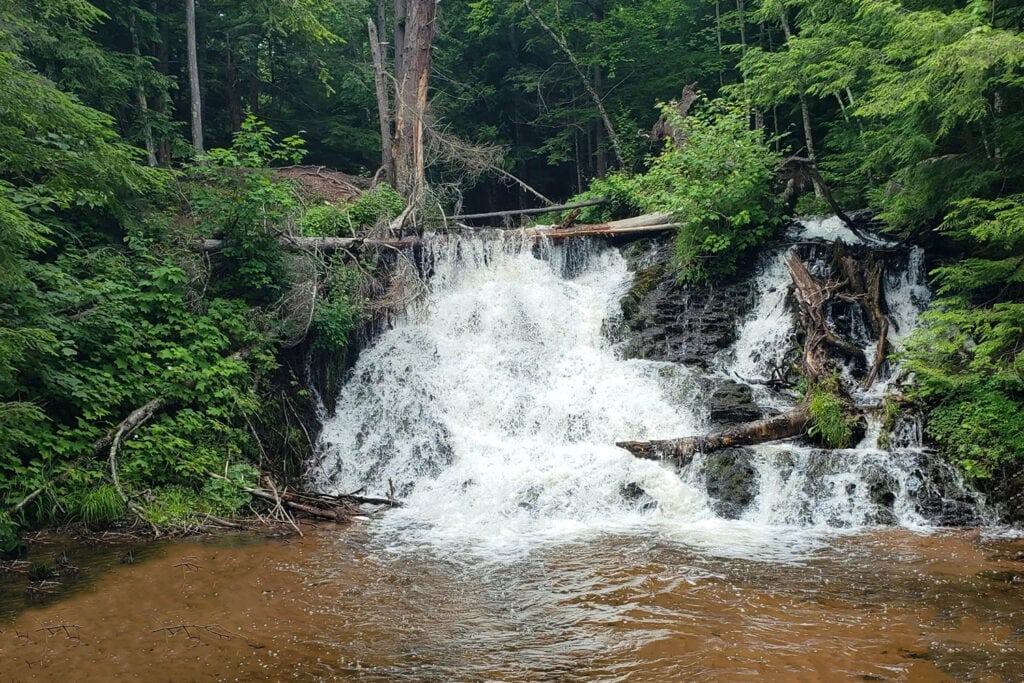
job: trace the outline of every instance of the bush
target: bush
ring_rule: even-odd
[[[347,346],[349,338],[362,317],[363,309],[356,296],[358,285],[358,273],[354,269],[337,264],[333,269],[326,299],[317,306],[313,316],[311,328],[314,348],[333,353],[342,353]]]
[[[302,234],[311,237],[321,237],[350,236],[354,234],[354,229],[350,222],[348,213],[332,204],[324,204],[310,208],[302,217],[299,222],[299,227]]]

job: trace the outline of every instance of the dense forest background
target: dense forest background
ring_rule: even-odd
[[[404,198],[383,184],[354,203],[324,205],[269,169],[301,163],[323,165],[370,178],[382,164],[382,140],[368,20],[380,31],[385,55],[414,0],[377,4],[354,0],[0,0],[0,540],[13,549],[20,527],[70,520],[102,526],[132,514],[160,528],[237,510],[273,453],[312,447],[294,402],[302,398],[289,350],[308,345],[339,354],[366,308],[364,273],[375,265],[358,256],[283,253],[280,234],[344,235],[402,212]],[[934,273],[939,299],[903,359],[917,377],[909,398],[929,408],[929,436],[976,481],[1011,479],[1024,461],[1024,159],[1024,4],[997,0],[626,0],[480,0],[437,4],[425,139],[427,177],[436,202],[447,212],[528,206],[581,194],[613,197],[612,212],[673,210],[682,220],[678,264],[683,278],[725,277],[774,232],[786,211],[825,211],[823,188],[845,209],[874,208],[893,236],[927,244],[944,262]],[[816,176],[785,204],[777,200],[795,159]],[[690,83],[703,94],[689,117],[658,105],[680,97]],[[191,248],[197,237],[224,237],[232,243],[215,261]],[[676,131],[666,147],[663,124]]]

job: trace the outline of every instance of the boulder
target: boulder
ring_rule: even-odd
[[[763,412],[754,401],[751,387],[731,380],[727,380],[718,385],[710,396],[710,419],[719,425],[738,424],[759,420],[764,416]]]
[[[758,489],[757,471],[753,464],[753,450],[748,448],[733,448],[719,451],[706,455],[703,460],[702,472],[707,493],[712,499],[712,508],[718,516],[729,519],[738,519],[756,498]]]

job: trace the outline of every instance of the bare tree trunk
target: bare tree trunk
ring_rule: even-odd
[[[151,11],[155,17],[159,17],[159,39],[153,47],[153,56],[157,59],[157,71],[164,76],[169,75],[169,31],[166,20],[164,20],[162,12],[162,4],[156,0],[152,0],[150,7]],[[162,135],[157,141],[157,154],[159,162],[165,164],[170,164],[171,158],[170,142]],[[170,98],[169,94],[164,93],[157,99],[156,109],[160,114],[166,116]]]
[[[719,72],[720,87],[724,86],[724,67],[725,63],[721,22],[721,12],[720,1],[716,0],[715,5],[715,20],[717,43],[719,57],[721,61]]]
[[[799,98],[800,103],[807,155],[812,164],[816,163],[816,155],[808,103],[801,83]],[[792,37],[791,29],[785,7],[780,7],[779,12],[779,18],[787,43]],[[815,186],[816,193],[819,193],[819,189]]]
[[[547,32],[569,60],[579,76],[585,89],[595,105],[607,133],[617,160],[620,166],[625,166],[624,159],[618,137],[602,101],[591,80],[587,75],[582,66],[570,49],[564,37],[549,26],[527,0],[524,5],[545,32]]]
[[[136,95],[143,135],[148,165],[154,167],[158,165],[155,146],[151,124],[149,120],[149,108],[144,86],[140,78],[136,75]],[[141,52],[138,35],[136,28],[136,18],[133,13],[129,21],[129,28],[132,46],[132,51],[137,61],[141,61]]]
[[[368,19],[368,27],[370,47],[374,70],[374,76],[381,140],[381,163],[385,181],[392,185],[395,185],[395,170],[391,147],[392,137],[391,106],[385,69],[385,44],[380,39],[377,28],[372,19]]]
[[[193,147],[197,155],[205,154],[203,139],[202,108],[199,76],[197,48],[195,0],[186,0],[186,35],[191,102],[191,122]]]
[[[404,55],[406,24],[408,13],[408,4],[410,1],[415,2],[418,0],[394,0],[393,35],[394,79],[396,83],[401,83],[404,69],[403,59]],[[380,16],[380,8],[378,8],[378,16]]]
[[[407,200],[407,209],[414,211],[423,203],[426,187],[423,136],[433,42],[436,30],[436,0],[411,0],[407,21],[403,23],[404,44],[398,44],[396,35],[395,55],[396,73],[400,72],[401,76],[397,81],[394,143],[393,148],[396,188]],[[396,16],[396,29],[400,23]]]

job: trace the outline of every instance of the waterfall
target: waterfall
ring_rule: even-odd
[[[754,311],[738,324],[737,342],[724,359],[706,371],[672,363],[621,359],[610,336],[632,276],[620,251],[598,243],[582,249],[476,237],[436,242],[425,255],[432,272],[429,298],[413,307],[361,354],[338,397],[336,414],[325,422],[318,461],[309,467],[310,484],[325,492],[395,493],[405,505],[381,517],[376,528],[400,536],[404,545],[458,545],[501,553],[525,551],[539,543],[574,540],[596,533],[631,533],[642,529],[731,552],[749,552],[751,547],[793,548],[822,530],[888,523],[916,527],[945,523],[951,512],[974,503],[953,472],[904,438],[896,454],[867,447],[826,452],[791,444],[761,446],[722,456],[699,456],[681,472],[670,465],[635,459],[613,445],[616,440],[666,438],[702,433],[709,428],[704,396],[708,381],[727,373],[754,384],[761,407],[778,409],[787,399],[769,399],[763,384],[794,340],[794,319],[785,299],[789,281],[783,250],[766,256],[756,274]],[[905,271],[886,281],[893,298],[888,303],[903,338],[928,298],[913,268],[920,268],[921,258],[911,250]],[[742,493],[722,492],[721,480],[737,481]]]

